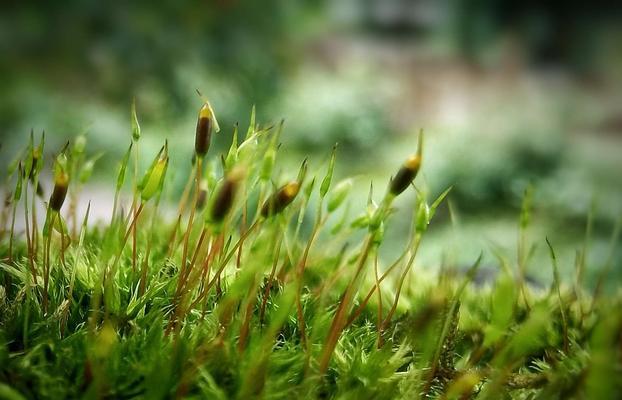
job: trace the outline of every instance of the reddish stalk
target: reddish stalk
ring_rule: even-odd
[[[259,316],[260,324],[263,324],[265,312],[265,310],[274,279],[278,262],[282,240],[280,238],[277,243],[273,258],[273,263],[270,275],[266,284],[260,310]]]
[[[195,181],[195,190],[193,204],[190,214],[189,219],[184,237],[184,240],[182,253],[180,274],[180,278],[178,282],[177,293],[181,294],[181,289],[185,284],[185,279],[187,276],[187,269],[188,267],[187,260],[189,240],[193,225],[197,202],[200,183],[200,177],[202,169],[202,157],[198,157],[196,162]]]
[[[330,328],[322,354],[319,363],[319,372],[323,375],[327,370],[339,337],[346,326],[345,320],[355,293],[358,281],[370,251],[373,240],[371,233],[367,238],[359,260],[358,266],[352,279],[346,288],[342,299],[338,307]]]
[[[346,327],[350,325],[361,315],[363,311],[366,307],[369,301],[375,292],[376,288],[376,285],[374,285],[360,304],[351,315],[346,324]],[[386,277],[397,267],[402,259],[406,253],[404,253],[378,278],[378,285],[383,282]]]
[[[256,220],[246,231],[243,237],[239,239],[232,249],[229,251],[219,263],[219,267],[214,276],[208,283],[205,288],[195,301],[191,304],[190,309],[194,308],[197,304],[205,298],[218,279],[220,275],[225,268],[227,264],[235,254],[242,240],[250,235],[259,225],[259,220]]]
[[[382,293],[380,289],[380,285],[378,269],[378,255],[376,251],[374,263],[375,287],[378,294],[378,299],[377,322],[377,332],[378,338],[377,347],[380,348],[382,344],[382,307],[383,309],[382,302]]]

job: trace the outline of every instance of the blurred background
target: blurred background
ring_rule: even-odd
[[[246,129],[252,105],[256,104],[258,121],[267,125],[285,118],[283,166],[298,164],[307,155],[316,169],[327,158],[334,142],[340,143],[336,179],[354,174],[361,208],[372,180],[379,199],[391,174],[416,147],[416,135],[421,127],[426,133],[424,167],[417,184],[434,196],[453,184],[450,201],[456,217],[453,224],[446,207],[439,212],[422,247],[419,268],[435,268],[448,260],[460,266],[470,263],[483,248],[487,253],[486,262],[494,266],[491,248],[501,248],[511,260],[515,260],[519,208],[525,188],[533,184],[533,223],[527,235],[536,246],[529,273],[550,281],[550,266],[543,238],[548,235],[559,254],[563,274],[572,276],[575,251],[583,246],[587,213],[593,209],[594,225],[589,244],[587,281],[591,282],[613,253],[612,286],[622,279],[622,245],[610,243],[611,233],[622,212],[622,8],[614,2],[576,2],[477,0],[309,0],[121,1],[69,0],[61,2],[4,1],[0,14],[0,156],[3,168],[26,143],[30,130],[45,131],[47,164],[68,138],[86,132],[89,152],[106,151],[83,198],[100,202],[102,215],[109,211],[115,164],[130,142],[130,103],[135,96],[142,131],[141,150],[145,164],[166,137],[170,140],[174,175],[171,187],[180,191],[190,165],[197,112],[202,102],[195,92],[198,87],[212,102],[222,128],[210,153],[214,155],[229,145],[234,122]],[[395,252],[405,238],[415,194],[413,190],[398,200],[399,213],[386,237],[385,257]]]

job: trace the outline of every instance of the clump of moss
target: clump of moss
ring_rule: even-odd
[[[85,137],[79,137],[71,150],[63,149],[55,162],[55,187],[48,202],[37,196],[39,175],[44,166],[43,143],[35,147],[33,139],[8,171],[7,181],[15,186],[4,207],[0,243],[0,397],[15,398],[117,397],[276,398],[557,398],[561,397],[618,398],[621,393],[619,374],[622,366],[622,297],[588,292],[578,277],[573,283],[560,280],[556,255],[550,242],[552,281],[550,291],[530,286],[523,275],[529,259],[526,231],[530,218],[528,193],[519,221],[519,257],[515,264],[496,251],[500,272],[484,287],[474,283],[483,255],[462,275],[450,267],[433,276],[413,264],[435,213],[449,193],[449,189],[429,201],[424,184],[418,187],[405,248],[387,261],[379,256],[386,230],[393,228],[394,199],[413,186],[425,155],[421,136],[414,155],[398,166],[377,203],[371,190],[366,207],[358,217],[349,219],[351,179],[333,185],[336,147],[325,165],[311,166],[304,160],[298,170],[277,175],[280,125],[277,129],[256,124],[254,110],[247,132],[238,145],[237,126],[227,154],[209,155],[210,130],[217,125],[212,107],[205,100],[197,122],[195,162],[182,196],[167,193],[168,146],[164,145],[139,183],[137,165],[140,128],[134,105],[132,109],[132,139],[113,184],[115,193],[109,224],[89,224],[89,209],[81,219],[75,213],[80,187],[89,177],[97,158],[85,159]],[[118,205],[128,167],[133,164],[132,205]],[[160,202],[178,202],[178,217],[170,221],[158,213]],[[49,209],[44,227],[39,227],[33,214],[38,201]],[[15,216],[25,219],[25,233],[15,231]],[[586,261],[579,251],[576,270],[584,270]],[[17,204],[23,200],[24,216],[17,215]],[[616,246],[619,228],[613,233],[612,246]],[[69,192],[69,210],[61,208]]]

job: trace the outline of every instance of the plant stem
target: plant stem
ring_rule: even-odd
[[[345,320],[346,316],[349,311],[356,289],[357,284],[362,271],[370,251],[373,241],[373,235],[369,233],[360,256],[358,265],[353,277],[345,291],[332,322],[319,363],[319,371],[321,375],[325,374],[339,337],[345,326]]]
[[[108,275],[111,280],[116,273],[116,270],[122,254],[126,243],[129,238],[129,236],[132,232],[143,209],[145,203],[141,202],[136,212],[133,214],[131,223],[126,232],[123,238],[122,242],[121,247],[118,252],[109,271]]]

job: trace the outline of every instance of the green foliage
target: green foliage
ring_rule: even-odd
[[[435,275],[415,263],[416,255],[451,188],[440,193],[428,204],[427,188],[419,189],[411,214],[411,231],[401,252],[381,258],[387,231],[394,227],[395,193],[386,192],[377,200],[371,190],[364,212],[352,222],[349,218],[351,179],[332,185],[336,159],[335,149],[325,165],[313,166],[303,161],[299,169],[282,171],[278,156],[280,129],[258,125],[253,112],[247,134],[238,146],[237,126],[227,154],[205,156],[189,171],[188,190],[180,199],[167,188],[168,147],[164,145],[132,195],[144,200],[117,214],[117,204],[128,166],[131,162],[131,144],[110,187],[116,198],[109,223],[89,223],[90,206],[78,224],[74,206],[55,214],[49,225],[41,227],[26,217],[27,236],[13,226],[2,227],[0,274],[0,398],[9,398],[241,398],[331,398],[348,399],[435,398],[439,399],[616,398],[620,396],[622,301],[619,291],[606,297],[600,292],[589,294],[579,281],[570,287],[562,278],[553,246],[549,244],[553,268],[552,291],[527,282],[522,273],[529,258],[522,252],[515,266],[497,251],[499,271],[483,285],[477,283],[485,253],[466,271],[448,265]],[[32,140],[12,170],[19,173],[6,179],[17,191],[4,206],[14,212],[21,193],[32,192],[44,163]],[[69,183],[74,205],[99,155],[87,155],[85,138],[78,138],[71,151],[63,151],[62,164],[82,178]],[[519,223],[519,247],[525,249],[530,206],[527,195]],[[198,189],[206,193],[205,205],[227,200],[217,221],[208,216],[214,207],[197,207]],[[158,213],[160,198],[169,205],[180,200],[179,215],[172,220]],[[223,195],[220,190],[227,181],[233,187]],[[137,246],[126,245],[134,231]],[[75,231],[65,227],[65,212]]]

